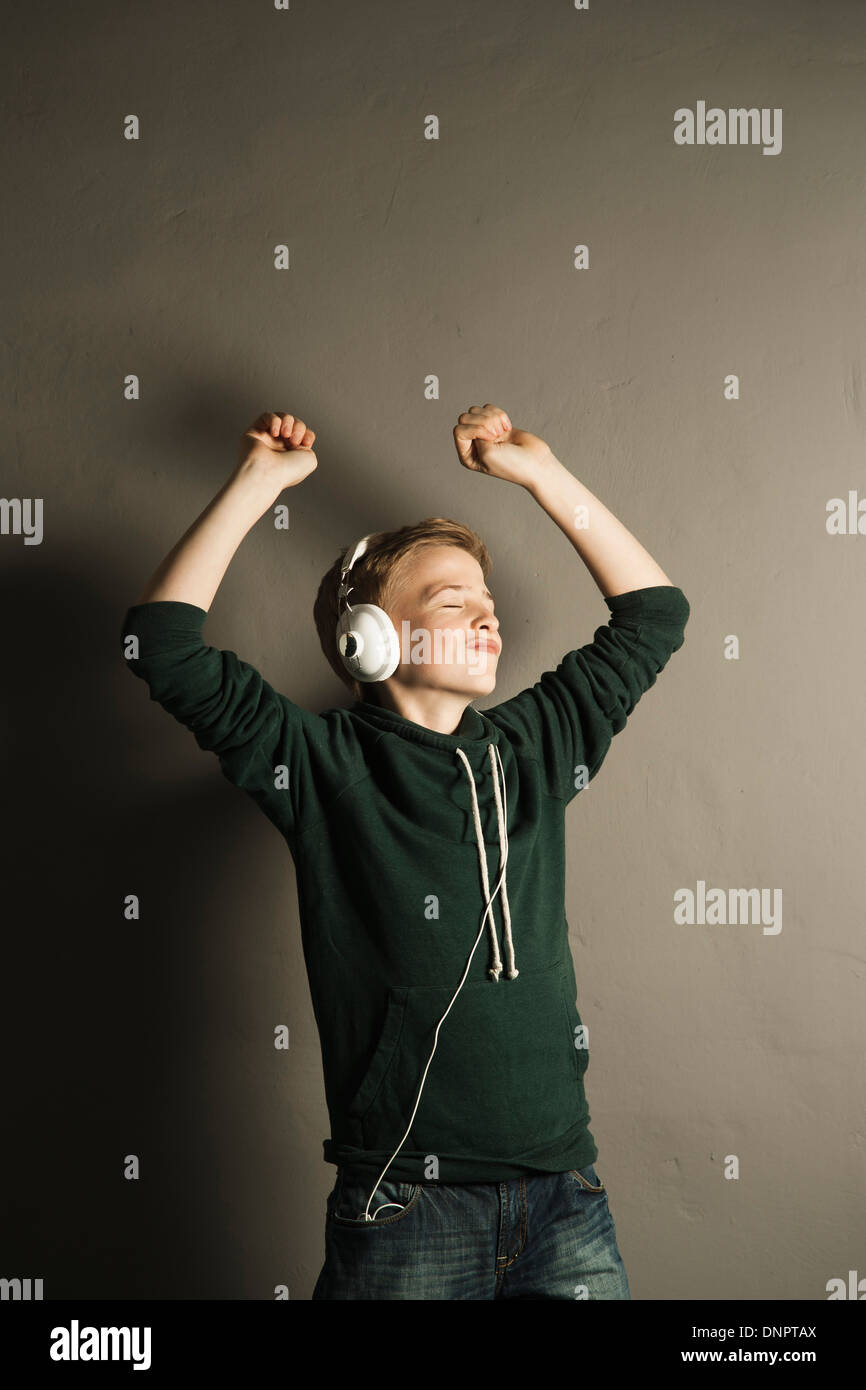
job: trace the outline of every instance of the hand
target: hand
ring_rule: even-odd
[[[315,432],[308,428],[302,420],[290,414],[265,412],[257,418],[253,425],[241,436],[238,469],[260,475],[277,489],[277,493],[300,482],[316,469],[318,461],[311,447],[315,439]]]
[[[453,432],[459,458],[464,467],[528,487],[537,478],[538,470],[551,455],[549,447],[542,439],[525,431],[514,429],[505,411],[489,403],[483,407],[474,406],[460,416]]]

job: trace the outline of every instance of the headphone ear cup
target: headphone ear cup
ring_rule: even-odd
[[[374,682],[386,679],[396,670],[400,660],[399,637],[390,619],[381,607],[370,604],[357,604],[349,611],[342,613],[337,623],[336,636],[337,647],[345,669],[359,682]]]

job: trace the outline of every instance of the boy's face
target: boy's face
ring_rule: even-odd
[[[495,687],[501,644],[492,594],[487,589],[479,562],[461,547],[444,544],[421,548],[398,589],[388,610],[400,640],[400,664],[390,681],[420,694],[420,690],[438,691],[470,701],[490,693]]]

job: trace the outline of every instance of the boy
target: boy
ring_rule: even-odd
[[[163,563],[124,619],[125,655],[156,699],[218,756],[224,775],[253,798],[286,839],[296,868],[304,953],[321,1046],[331,1133],[323,1154],[338,1170],[326,1207],[326,1256],[313,1299],[630,1298],[592,1134],[583,1083],[588,1061],[564,909],[564,808],[598,771],[613,738],[683,639],[689,603],[627,529],[565,469],[541,438],[513,427],[505,411],[488,403],[461,414],[453,434],[461,465],[522,486],[560,527],[590,571],[613,615],[590,644],[570,652],[534,685],[481,714],[471,702],[493,692],[502,650],[484,545],[470,529],[441,518],[373,536],[343,554],[322,581],[314,612],[325,655],[356,696],[353,706],[310,714],[276,691],[235,654],[204,645],[201,628],[231,558],[250,526],[317,466],[313,431],[294,415],[265,413],[242,438],[240,461],[232,477]]]

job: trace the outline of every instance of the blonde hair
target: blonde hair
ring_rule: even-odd
[[[432,517],[391,531],[376,533],[370,537],[366,551],[354,564],[346,582],[352,586],[350,598],[351,603],[372,603],[387,611],[413,558],[422,548],[436,545],[452,545],[464,549],[479,562],[485,581],[493,564],[482,540],[471,528],[451,519]],[[340,574],[347,552],[347,546],[340,553],[321,581],[313,610],[315,623],[324,655],[337,676],[352,692],[356,700],[375,702],[375,683],[359,682],[345,669],[337,647],[335,633],[340,608],[338,597]]]

